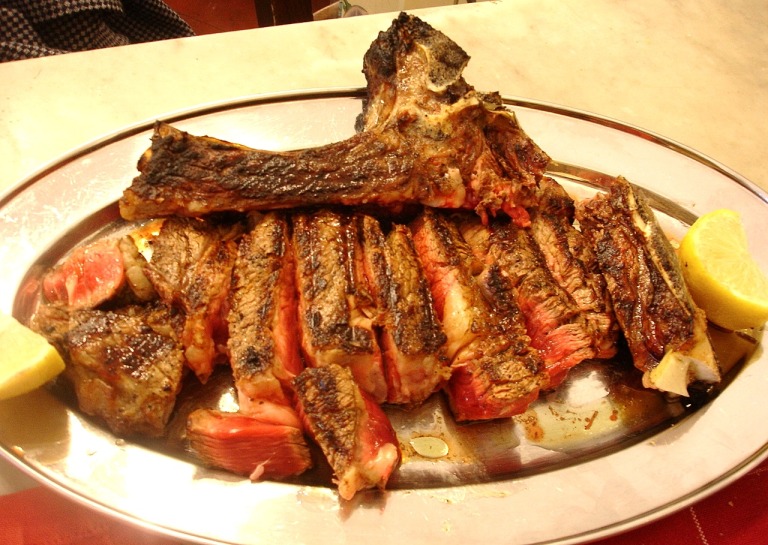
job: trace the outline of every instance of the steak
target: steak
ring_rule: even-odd
[[[287,217],[274,213],[253,217],[255,225],[239,239],[237,257],[233,269],[229,299],[228,325],[229,337],[227,346],[241,413],[252,415],[259,411],[259,405],[269,402],[284,405],[291,405],[291,380],[303,369],[298,346],[294,261]]]
[[[607,194],[601,193],[591,199],[577,203],[576,215],[594,251],[607,284],[617,319],[623,331],[636,367],[644,373],[643,382],[648,387],[660,387],[656,369],[663,370],[673,367],[683,374],[682,383],[673,392],[687,396],[687,384],[696,381],[712,383],[720,380],[720,373],[707,333],[706,316],[694,304],[684,282],[677,257],[645,200],[624,178],[616,178]]]
[[[120,213],[126,220],[170,215],[199,216],[219,211],[248,211],[318,205],[353,205],[374,204],[397,210],[408,204],[475,209],[484,217],[503,209],[522,223],[529,221],[525,207],[536,203],[537,183],[550,159],[523,131],[513,113],[505,109],[498,95],[480,94],[461,77],[469,57],[458,45],[417,17],[401,14],[387,31],[380,33],[365,55],[363,69],[369,85],[358,133],[343,141],[311,149],[281,152],[257,150],[206,136],[193,136],[161,122],[156,124],[151,145],[138,162],[139,173],[120,200]]]
[[[333,470],[340,497],[351,500],[358,491],[371,488],[384,488],[391,474],[399,463],[401,456],[394,430],[379,406],[359,388],[348,368],[333,364],[320,368],[308,368],[294,379],[299,411],[307,431],[320,447]]]
[[[475,260],[474,255],[455,224],[434,210],[426,209],[411,225],[415,246],[427,276],[438,316],[441,320],[447,337],[447,354],[451,359],[452,374],[446,388],[453,413],[457,421],[503,418],[520,413],[537,397],[539,390],[547,384],[538,353],[530,347],[529,339],[505,324],[490,302],[485,297],[474,274],[482,272],[482,263]]]
[[[117,239],[104,239],[84,246],[78,247],[60,264],[55,267],[43,277],[42,288],[45,298],[52,303],[62,304],[72,309],[94,308],[114,297],[122,290],[126,283],[125,266],[122,253]]]
[[[233,239],[238,232],[237,227],[221,227],[208,220],[173,217],[165,220],[157,237],[151,241],[152,257],[146,269],[146,274],[159,296],[165,303],[176,306],[184,312],[185,322],[181,336],[188,365],[202,382],[206,381],[212,372],[218,355],[223,351],[218,348],[226,343],[226,306],[232,270],[238,249]]]
[[[247,476],[254,481],[268,478],[280,479],[300,474],[312,466],[311,455],[302,431],[299,427],[268,422],[238,413],[231,413],[208,409],[198,409],[190,414],[187,421],[187,435],[189,442],[189,447],[195,455],[208,465],[230,471],[234,473]]]
[[[39,309],[35,323],[47,325],[36,328],[59,349],[67,363],[65,377],[73,387],[81,410],[104,421],[115,434],[123,436],[140,435],[161,436],[175,404],[176,396],[180,390],[185,363],[182,346],[178,340],[178,332],[181,328],[181,316],[164,304],[141,306],[129,306],[117,311],[83,310],[66,313],[55,307],[44,306]]]
[[[545,265],[558,285],[568,294],[575,305],[585,326],[590,340],[594,358],[606,359],[616,355],[619,329],[612,307],[605,280],[600,271],[596,256],[583,234],[574,227],[571,219],[544,211],[536,211],[531,214],[532,220],[530,232],[544,259]]]
[[[366,269],[379,311],[378,323],[381,329],[379,339],[384,360],[388,391],[387,402],[397,404],[416,404],[422,402],[441,386],[450,376],[449,360],[444,353],[445,335],[435,313],[431,292],[414,247],[410,231],[404,225],[394,224],[385,238],[377,219],[367,215],[357,215],[358,225],[362,238]]]
[[[311,366],[318,367],[335,364],[350,368],[359,385],[379,403],[387,399],[387,387],[381,354],[373,329],[373,321],[377,312],[365,274],[361,244],[355,224],[349,215],[329,210],[293,214],[293,241],[296,258],[296,281],[298,296],[298,318],[302,352],[306,363]]]
[[[478,278],[489,300],[494,301],[497,308],[514,325],[510,317],[518,316],[522,317],[531,346],[537,349],[541,355],[548,378],[548,387],[555,387],[561,382],[568,370],[585,359],[593,357],[592,340],[583,316],[570,296],[554,279],[546,265],[544,257],[528,229],[522,229],[507,221],[496,220],[488,227],[483,227],[475,218],[463,218],[465,236],[485,257],[485,270]]]

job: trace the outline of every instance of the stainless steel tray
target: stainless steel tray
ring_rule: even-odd
[[[690,401],[670,400],[637,387],[637,375],[624,360],[611,365],[588,362],[574,370],[560,389],[542,398],[525,414],[510,421],[456,426],[439,395],[417,410],[388,410],[406,455],[387,492],[364,492],[351,502],[339,501],[322,467],[294,483],[253,482],[203,467],[165,443],[122,440],[87,418],[52,389],[0,403],[0,453],[43,483],[105,512],[161,532],[202,543],[347,543],[439,539],[447,543],[574,543],[597,538],[652,520],[690,503],[730,482],[768,455],[768,429],[755,429],[751,422],[767,421],[768,407],[759,401],[768,384],[768,358],[760,351],[747,362],[739,362],[722,391]],[[525,129],[555,160],[549,172],[576,197],[592,194],[608,177],[622,174],[647,190],[665,230],[677,237],[699,213],[727,206],[742,211],[750,239],[761,242],[768,203],[765,193],[723,166],[679,144],[608,119],[532,101],[508,99]],[[5,194],[0,200],[0,278],[4,286],[0,309],[26,319],[36,302],[40,272],[80,242],[122,228],[115,203],[136,172],[135,163],[149,143],[151,121],[80,148]],[[196,134],[206,134],[264,149],[290,149],[323,144],[350,136],[361,107],[359,91],[336,90],[300,95],[284,95],[240,100],[168,116],[165,120]],[[448,456],[424,458],[411,448],[410,440],[421,435],[440,436],[449,444]],[[755,247],[758,260],[768,264],[768,246]],[[735,341],[736,350],[752,346]]]

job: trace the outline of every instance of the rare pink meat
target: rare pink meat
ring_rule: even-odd
[[[384,488],[391,474],[399,463],[401,456],[396,436],[386,416],[378,405],[359,388],[348,368],[332,364],[324,367],[306,369],[294,380],[299,410],[308,432],[321,448],[334,473],[334,481],[342,498],[350,501],[358,491],[371,488]]]
[[[116,295],[125,284],[125,270],[123,258],[116,239],[105,239],[89,245],[76,248],[66,260],[43,277],[43,292],[48,302],[64,304],[72,309],[94,308]]]
[[[530,345],[530,339],[519,330],[508,326],[503,317],[485,297],[474,273],[482,272],[482,263],[477,262],[455,223],[435,210],[426,209],[411,226],[416,249],[423,264],[447,338],[448,356],[452,358],[452,375],[446,389],[455,418],[459,421],[501,418],[522,412],[537,396],[539,391],[546,383],[540,357]]]
[[[266,478],[274,478],[278,479],[300,474],[312,466],[310,451],[300,428],[267,421],[237,413],[230,413],[206,409],[198,409],[190,414],[187,423],[187,433],[190,447],[199,458],[209,465],[243,475],[247,475],[254,481]]]

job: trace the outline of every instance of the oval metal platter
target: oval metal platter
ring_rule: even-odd
[[[348,503],[339,499],[323,467],[292,482],[257,482],[201,466],[173,441],[137,441],[117,437],[82,413],[53,387],[0,403],[0,455],[46,485],[93,508],[145,528],[196,543],[235,544],[418,543],[439,539],[441,543],[568,544],[601,538],[665,516],[727,485],[768,456],[768,427],[753,424],[768,421],[768,358],[760,346],[762,330],[743,335],[712,331],[717,351],[731,369],[722,386],[705,396],[676,400],[642,389],[627,359],[607,363],[587,362],[574,369],[560,388],[542,397],[523,415],[501,422],[456,426],[439,394],[414,410],[387,408],[405,457],[386,490],[361,493]],[[768,195],[724,166],[686,147],[640,129],[594,115],[527,100],[507,99],[524,129],[554,159],[549,172],[577,199],[596,193],[612,176],[623,175],[644,190],[671,239],[679,238],[698,215],[723,206],[740,211],[759,263],[768,266],[768,248],[763,227],[768,216]],[[136,161],[149,144],[153,119],[80,148],[16,186],[0,198],[0,283],[0,309],[26,321],[38,301],[40,275],[78,243],[129,228],[120,220],[115,203],[136,174]],[[168,115],[163,119],[193,134],[208,135],[262,149],[283,150],[322,145],[351,136],[361,105],[360,90],[332,90],[312,93],[249,98]],[[185,392],[170,430],[182,422],[183,408],[204,398],[222,404],[232,392],[225,373],[206,390]]]

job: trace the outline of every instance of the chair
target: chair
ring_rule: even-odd
[[[259,27],[313,21],[313,9],[311,0],[254,0]]]

